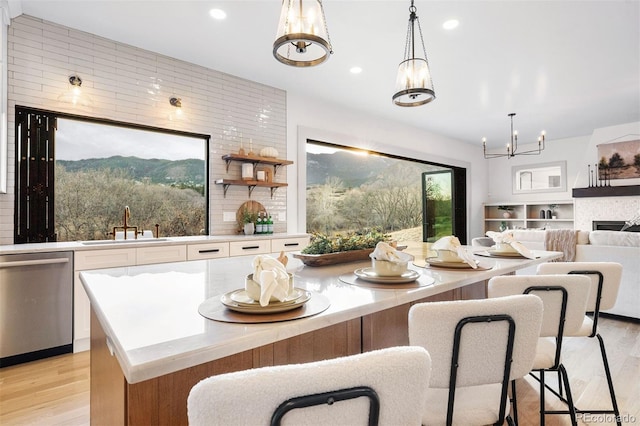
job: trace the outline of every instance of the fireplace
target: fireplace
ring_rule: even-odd
[[[596,221],[592,221],[592,230],[604,230],[617,231],[621,231],[625,224],[625,221],[607,221],[600,220]],[[633,225],[633,226],[626,228],[624,232],[640,232],[640,225]]]

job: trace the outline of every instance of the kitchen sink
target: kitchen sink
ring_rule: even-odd
[[[113,245],[131,243],[146,243],[168,241],[166,238],[142,238],[140,239],[104,240],[100,240],[84,241],[80,243],[83,245]]]

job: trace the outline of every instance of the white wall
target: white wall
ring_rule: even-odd
[[[301,166],[305,161],[305,145],[307,138],[359,148],[394,154],[427,161],[467,168],[468,208],[468,239],[483,234],[482,223],[482,204],[485,200],[487,191],[487,162],[483,159],[481,147],[454,140],[399,123],[375,117],[327,103],[310,100],[288,92],[287,101],[287,148],[291,159],[296,159]],[[305,191],[306,178],[303,167],[297,167],[295,179],[292,175],[289,185],[287,213],[288,217],[288,228],[290,232],[304,230],[305,210]],[[429,113],[429,104],[422,107],[426,118]]]

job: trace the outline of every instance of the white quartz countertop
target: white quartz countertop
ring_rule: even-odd
[[[174,237],[149,238],[133,240],[102,240],[94,241],[31,243],[7,245],[0,245],[0,254],[15,254],[45,252],[66,251],[103,250],[119,248],[146,247],[160,245],[168,246],[172,245],[191,244],[203,244],[217,242],[252,241],[304,237],[308,235],[303,233],[297,234],[279,233],[275,234],[233,235],[209,236],[196,236]]]
[[[290,255],[287,269],[294,274],[294,286],[323,294],[331,301],[330,307],[322,313],[306,318],[266,324],[243,324],[219,322],[202,317],[198,312],[199,304],[210,298],[218,298],[225,293],[244,287],[244,277],[252,272],[252,256],[107,269],[81,272],[80,276],[97,317],[107,336],[108,344],[116,357],[128,382],[136,383],[241,352],[420,299],[560,257],[562,253],[535,251],[540,257],[536,260],[477,257],[481,265],[490,269],[481,271],[463,270],[456,271],[428,269],[410,265],[411,268],[435,280],[435,284],[411,289],[374,289],[345,283],[339,280],[340,275],[351,273],[358,268],[370,266],[370,262],[359,262],[320,267],[307,267]]]

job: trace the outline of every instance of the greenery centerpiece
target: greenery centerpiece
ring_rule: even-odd
[[[352,261],[368,259],[368,255],[374,250],[378,242],[384,241],[387,242],[391,240],[391,236],[375,229],[366,229],[362,231],[331,235],[320,233],[316,233],[312,234],[310,244],[302,250],[301,254],[293,256],[301,259],[307,266],[321,266]]]

